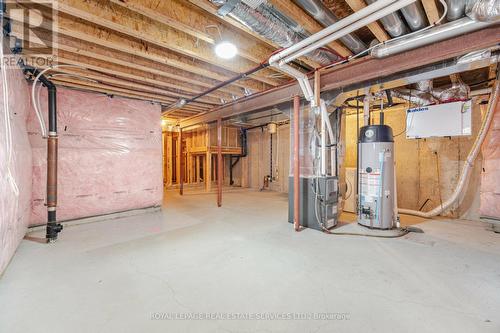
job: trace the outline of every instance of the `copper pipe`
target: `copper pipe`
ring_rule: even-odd
[[[222,122],[221,118],[218,118],[217,123],[217,206],[220,207],[222,206],[222,187],[223,169],[222,146]]]
[[[295,231],[300,231],[300,226],[299,215],[300,211],[299,206],[300,202],[299,198],[300,198],[299,188],[300,184],[300,172],[299,147],[300,143],[299,132],[300,101],[300,96],[294,96],[293,103],[293,122],[294,144],[293,154],[294,176],[294,186],[293,190],[294,198],[294,227]]]
[[[179,144],[179,153],[178,153],[180,164],[179,162],[179,166],[180,170],[179,169],[180,174],[179,185],[180,183],[179,191],[180,195],[183,195],[183,191],[184,173],[184,168],[182,164],[183,159],[182,146],[182,128],[180,128],[179,131],[179,138],[178,136]]]

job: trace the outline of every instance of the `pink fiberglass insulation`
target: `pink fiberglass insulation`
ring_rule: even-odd
[[[31,201],[32,153],[26,127],[26,120],[31,111],[29,88],[20,69],[6,67],[0,83],[2,88],[0,102],[0,208],[0,274],[2,273],[26,232],[31,212]]]
[[[483,170],[481,184],[481,195],[480,215],[487,217],[491,217],[500,219],[500,99],[497,103],[491,125],[482,146],[483,162]]]
[[[59,137],[58,168],[58,194],[57,217],[58,221],[99,215],[134,209],[161,205],[163,191],[162,184],[161,107],[148,102],[121,98],[112,98],[101,94],[89,93],[57,87],[58,133]],[[33,153],[33,206],[30,224],[46,223],[47,217],[45,202],[46,166],[46,140],[41,138],[40,129],[35,116],[31,115],[29,119],[29,132]],[[46,117],[47,97],[45,90],[40,99]]]

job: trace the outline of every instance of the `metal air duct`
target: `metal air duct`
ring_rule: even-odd
[[[454,21],[464,16],[465,12],[466,0],[446,0],[447,6],[448,6],[446,18],[450,21]]]
[[[294,0],[294,2],[310,15],[316,19],[322,26],[327,27],[337,22],[338,20],[336,16],[319,0]],[[366,45],[356,36],[352,34],[348,34],[341,38],[342,43],[354,53],[356,54],[366,50]]]
[[[258,1],[250,6],[246,4],[247,0],[245,2],[238,0],[211,0],[212,3],[221,6],[218,11],[220,16],[230,15],[263,37],[285,48],[289,47],[310,36],[301,26],[294,21],[278,11],[272,6],[263,1]],[[322,50],[316,50],[305,55],[315,61],[323,65],[332,63],[341,59],[340,57],[330,52]]]
[[[391,37],[398,37],[404,35],[408,32],[408,29],[398,13],[395,12],[383,17],[380,20],[385,29]],[[367,4],[373,4],[378,0],[366,0]],[[408,7],[414,5],[414,4],[407,6]]]
[[[412,31],[416,31],[422,29],[428,25],[427,19],[422,4],[418,1],[401,9],[401,11],[407,23]]]

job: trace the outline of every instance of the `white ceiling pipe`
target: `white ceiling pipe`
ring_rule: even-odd
[[[460,35],[472,32],[498,23],[494,21],[488,22],[482,22],[473,20],[468,17],[465,17],[461,19],[434,27],[421,32],[410,35],[408,37],[404,36],[394,40],[390,40],[382,44],[375,46],[371,51],[371,55],[376,58],[382,58],[405,51],[413,49],[429,44],[445,40]]]
[[[416,1],[417,0],[398,0],[390,5],[379,10],[363,18],[358,20],[339,30],[322,39],[317,41],[302,49],[288,56],[279,62],[280,65],[292,61],[301,56],[312,51],[321,47],[339,38],[371,23],[385,16],[389,13],[396,11]],[[378,0],[375,4],[379,2]]]
[[[380,0],[375,3],[368,6],[362,9],[326,28],[305,39],[274,55],[269,59],[269,64],[273,65],[288,55],[292,53],[302,49],[307,46],[351,24],[393,3],[399,0]]]

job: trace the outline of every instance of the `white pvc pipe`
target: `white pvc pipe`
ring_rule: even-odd
[[[448,208],[458,200],[461,199],[460,194],[467,189],[469,177],[471,171],[475,160],[489,128],[494,114],[494,110],[497,104],[498,96],[500,93],[499,75],[497,74],[493,94],[490,99],[487,112],[481,127],[469,154],[465,162],[457,185],[452,195],[441,205],[427,212],[423,212],[405,209],[398,209],[399,213],[413,215],[428,218],[436,216],[447,210]]]
[[[369,89],[366,89],[365,98],[364,96],[363,103],[363,112],[364,126],[368,126],[369,125],[370,113],[370,97]]]
[[[325,37],[365,17],[370,14],[379,10],[393,3],[398,0],[378,0],[378,1],[352,14],[330,26],[297,43],[286,49],[272,56],[269,60],[269,64],[273,65],[285,57]]]
[[[335,143],[335,136],[333,132],[333,129],[329,120],[325,101],[321,99],[320,102],[320,109],[322,116],[326,121],[326,130],[327,128],[330,144],[330,145]],[[331,175],[335,175],[334,168],[335,168],[334,163],[333,155],[330,148],[331,168]]]
[[[298,58],[321,47],[361,28],[371,23],[416,1],[417,0],[398,0],[390,5],[372,13],[348,25],[321,39],[298,51],[291,54],[279,62],[280,65],[285,64]],[[342,22],[348,18],[351,18],[354,14],[338,22],[338,23]],[[377,4],[380,0],[374,3]],[[276,54],[280,56],[280,53]],[[364,8],[371,7],[369,6]]]

